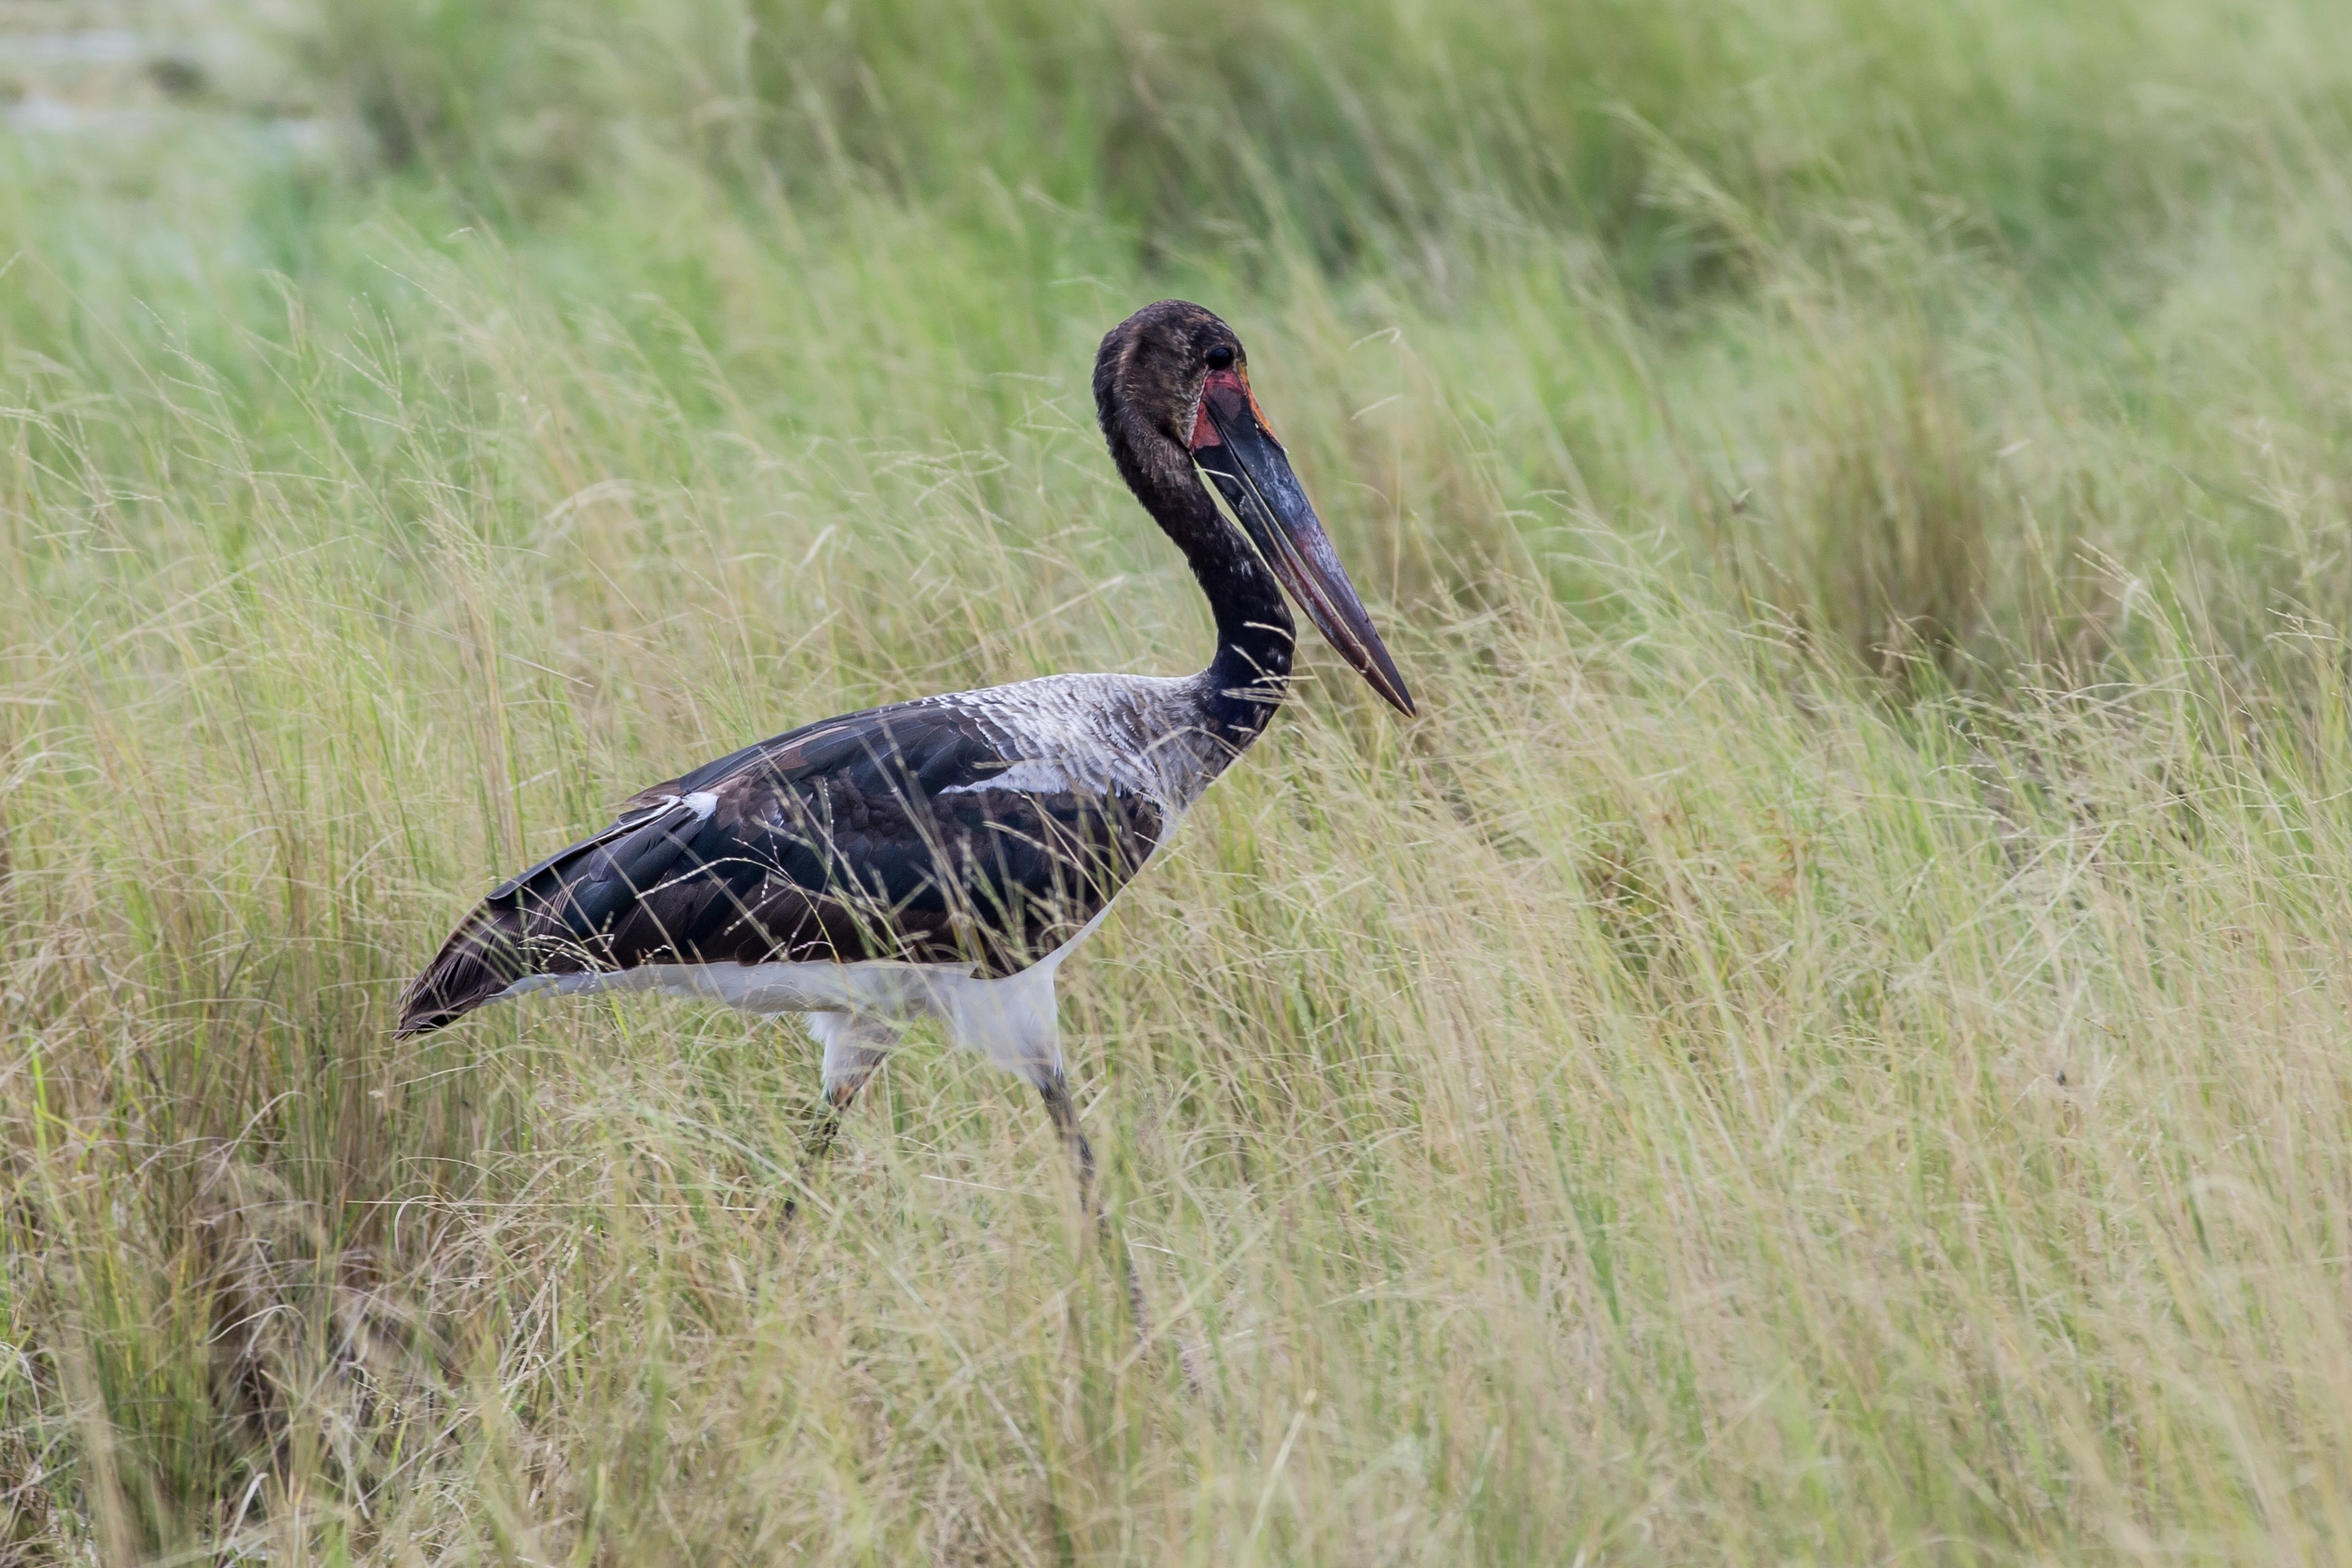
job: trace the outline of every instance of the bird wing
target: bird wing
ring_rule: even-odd
[[[1018,972],[1069,940],[1136,874],[1166,826],[1161,803],[1145,792],[1077,781],[1034,760],[1006,754],[974,695],[898,705],[814,723],[733,753],[630,798],[611,825],[493,889],[402,997],[401,1034],[439,1028],[527,975],[625,969],[645,964],[890,959],[961,966],[990,975]]]

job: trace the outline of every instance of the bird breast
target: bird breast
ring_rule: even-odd
[[[1209,730],[1195,680],[1110,674],[1056,675],[938,700],[963,705],[1010,766],[988,781],[955,786],[961,790],[1009,789],[1023,792],[1140,795],[1153,800],[1169,819],[1184,814],[1231,759],[1232,749]]]

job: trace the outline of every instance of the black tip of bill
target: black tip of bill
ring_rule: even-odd
[[[1217,444],[1195,449],[1195,461],[1217,486],[1267,564],[1336,650],[1391,705],[1409,718],[1417,707],[1317,516],[1297,482],[1279,443],[1265,427],[1245,381],[1232,372],[1213,373],[1203,395],[1204,409],[1218,438]]]

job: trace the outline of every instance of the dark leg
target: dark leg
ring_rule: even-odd
[[[867,1079],[865,1074],[830,1085],[804,1137],[799,1184],[805,1187],[817,1167],[825,1162],[841,1127],[843,1117]],[[797,1214],[799,1192],[788,1195],[784,1204],[783,1218],[787,1223]]]
[[[1100,1217],[1092,1203],[1096,1168],[1090,1146],[1079,1123],[1078,1116],[1063,1075],[1057,1070],[1047,1082],[1040,1085],[1040,1091],[1051,1119],[1071,1152],[1077,1173],[1082,1210],[1092,1216]]]
[[[1071,1153],[1076,1170],[1082,1212],[1094,1220],[1101,1243],[1107,1249],[1116,1243],[1107,1216],[1095,1200],[1096,1165],[1091,1148],[1084,1132],[1063,1075],[1058,1070],[1039,1088],[1049,1115]],[[1138,1275],[1131,1255],[1120,1253],[1133,1319],[1139,1338],[1149,1341],[1150,1319]]]
[[[886,1020],[866,1015],[826,1012],[807,1015],[809,1032],[824,1049],[824,1086],[822,1102],[804,1135],[800,1184],[804,1188],[816,1167],[825,1161],[838,1133],[844,1115],[899,1037],[901,1027]],[[798,1212],[799,1193],[788,1196],[784,1206],[784,1219],[788,1223]]]

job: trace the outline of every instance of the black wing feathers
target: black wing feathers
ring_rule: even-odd
[[[816,723],[720,759],[631,799],[612,825],[499,886],[468,919],[403,998],[402,1034],[433,1029],[492,999],[521,976],[676,962],[890,959],[970,965],[986,974],[1017,972],[1075,933],[1134,873],[1156,844],[1162,826],[1157,805],[1138,794],[1032,792],[988,787],[1014,760],[1002,756],[968,710],[924,702]]]

